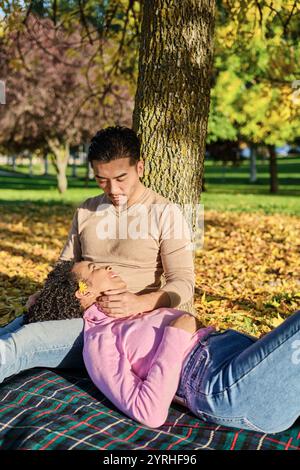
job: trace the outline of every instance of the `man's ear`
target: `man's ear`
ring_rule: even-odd
[[[137,170],[139,177],[142,177],[144,172],[144,164],[143,160],[139,160],[137,163]]]

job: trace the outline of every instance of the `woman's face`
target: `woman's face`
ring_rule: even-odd
[[[104,268],[99,266],[95,263],[87,261],[82,261],[75,264],[72,270],[76,275],[78,279],[85,281],[88,285],[88,289],[96,295],[99,295],[105,291],[113,289],[122,289],[126,288],[126,284],[116,272],[112,271],[111,265]]]

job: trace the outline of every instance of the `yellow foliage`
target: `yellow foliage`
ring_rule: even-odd
[[[257,336],[265,334],[278,325],[299,308],[300,302],[300,290],[299,242],[300,222],[299,218],[293,216],[207,211],[205,217],[204,248],[196,253],[195,265],[196,275],[195,306],[198,316],[204,324],[214,324],[218,330],[233,328]],[[29,295],[39,289],[47,274],[57,259],[66,239],[72,217],[72,210],[65,208],[38,208],[34,205],[31,211],[12,210],[3,206],[0,224],[0,263],[1,267],[0,300],[0,327],[25,311],[24,306]]]
[[[299,290],[300,278],[299,255],[297,251],[299,246],[300,222],[299,218],[291,216],[251,214],[247,213],[222,213],[210,211],[205,213],[205,242],[203,250],[198,250],[196,258],[196,288],[195,305],[198,315],[204,323],[214,323],[219,329],[234,328],[259,337],[278,325],[299,308],[300,302]]]

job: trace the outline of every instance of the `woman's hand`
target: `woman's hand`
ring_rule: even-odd
[[[177,318],[169,323],[169,326],[182,329],[190,333],[195,333],[197,330],[197,322],[195,317],[190,314],[186,313]]]
[[[30,296],[27,301],[25,306],[26,306],[27,310],[28,309],[33,305],[34,305],[36,301],[40,294],[40,291],[39,291],[35,293]]]

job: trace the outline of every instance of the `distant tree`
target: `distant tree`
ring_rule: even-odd
[[[226,0],[218,3],[215,48],[214,75],[214,84],[211,95],[211,109],[208,130],[208,141],[241,139],[251,145],[263,144],[269,149],[270,169],[270,192],[277,192],[278,186],[275,145],[280,145],[288,141],[292,142],[299,135],[300,115],[300,105],[293,100],[294,91],[292,84],[300,75],[300,43],[299,39],[300,23],[300,4],[296,1],[287,2],[283,0],[262,0],[255,2],[240,0],[231,1]]]
[[[61,193],[67,189],[66,169],[69,157],[69,147],[86,141],[103,125],[118,122],[130,125],[133,105],[132,93],[124,81],[113,84],[107,77],[106,71],[110,63],[109,53],[110,43],[103,40],[103,49],[107,49],[106,56],[95,56],[98,49],[92,44],[87,43],[81,44],[82,31],[75,31],[67,34],[64,29],[55,27],[50,19],[42,19],[30,14],[26,21],[26,26],[2,38],[0,61],[1,78],[6,79],[7,105],[0,108],[0,145],[14,151],[20,151],[25,148],[32,150],[43,148],[46,154],[50,149],[53,156],[58,178],[58,188]]]

